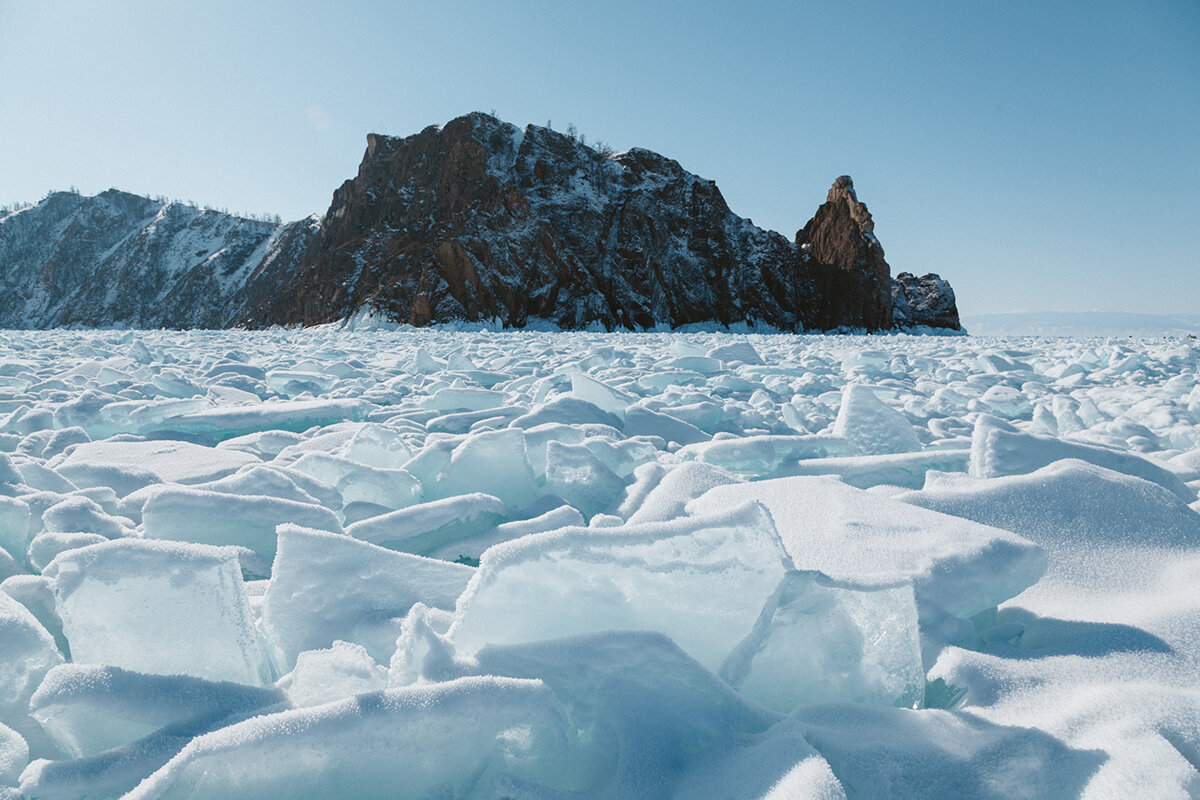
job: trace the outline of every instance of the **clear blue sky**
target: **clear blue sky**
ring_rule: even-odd
[[[226,2],[0,0],[0,203],[39,199],[49,190],[76,186],[86,194],[116,188],[293,219],[326,211],[333,189],[355,173],[369,131],[403,136],[473,110],[493,111],[512,123],[573,123],[590,139],[657,150],[719,184],[734,211],[790,237],[810,217],[836,176],[849,173],[873,214],[893,271],[938,272],[954,284],[963,313],[1049,309],[1183,312],[1200,310],[1200,3],[1195,0],[947,2],[603,2]]]

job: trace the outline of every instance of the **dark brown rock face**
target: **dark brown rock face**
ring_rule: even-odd
[[[371,135],[358,175],[336,191],[319,236],[298,268],[249,304],[239,322],[251,326],[279,323],[313,324],[345,318],[365,307],[410,323],[493,320],[518,328],[537,318],[565,327],[648,328],[702,322],[764,322],[787,330],[811,325],[812,287],[798,250],[778,234],[761,230],[730,212],[715,184],[686,172],[673,160],[639,148],[611,157],[546,128],[531,125],[522,130],[484,114],[472,114],[403,139]]]
[[[873,220],[866,206],[857,200],[850,176],[840,176],[835,182],[814,216],[796,235],[795,242],[813,263],[812,269],[822,303],[816,327],[831,328],[843,325],[878,330],[892,328],[892,298],[890,269],[884,257],[884,251],[875,236]]]

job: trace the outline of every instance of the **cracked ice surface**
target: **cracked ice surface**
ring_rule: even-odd
[[[362,797],[465,798],[1193,798],[1200,795],[1200,398],[1200,347],[1188,340],[1082,340],[377,330],[320,329],[256,332],[0,332],[0,798]]]

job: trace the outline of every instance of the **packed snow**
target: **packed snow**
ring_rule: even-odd
[[[0,800],[23,798],[691,798],[729,800],[928,798],[1200,798],[1200,346],[1193,340],[786,336],[698,332],[632,334],[322,329],[255,332],[0,332]]]

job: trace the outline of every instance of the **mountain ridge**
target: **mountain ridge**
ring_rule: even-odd
[[[364,311],[405,323],[494,321],[518,329],[538,319],[566,328],[652,329],[706,323],[769,326],[780,330],[889,329],[897,325],[959,328],[952,290],[941,278],[893,280],[865,206],[858,202],[848,176],[839,178],[812,220],[791,241],[732,213],[714,182],[694,175],[668,157],[639,148],[613,154],[588,147],[573,137],[534,125],[521,128],[475,112],[402,138],[370,133],[358,173],[336,189],[326,215],[280,225],[111,191],[89,198],[57,192],[33,207],[0,217],[0,257],[6,294],[0,301],[0,325],[15,327],[97,326],[254,328],[280,324],[313,325],[349,318]]]

